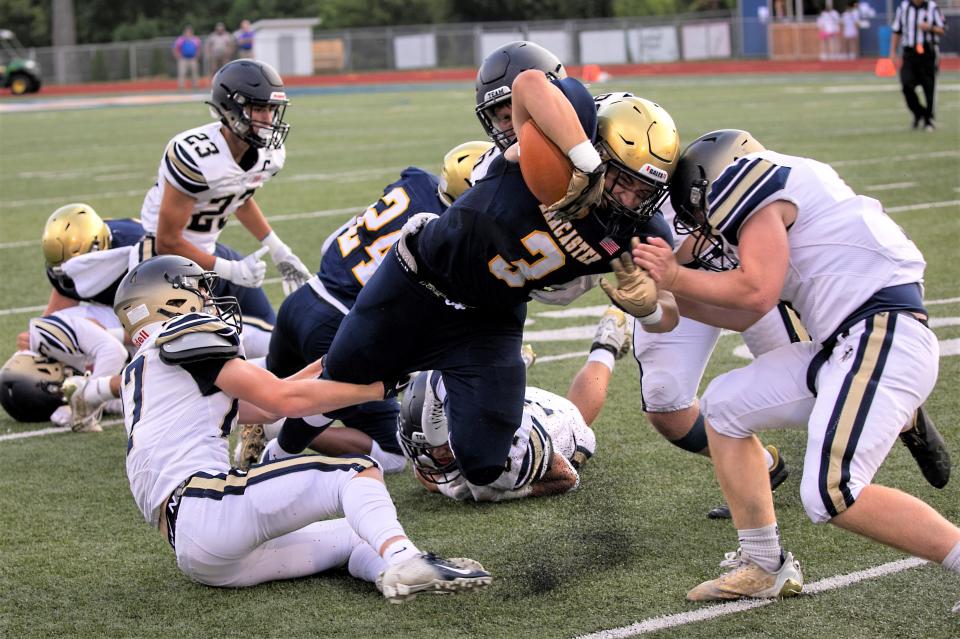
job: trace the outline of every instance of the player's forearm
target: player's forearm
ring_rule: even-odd
[[[758,313],[766,313],[779,301],[768,294],[762,283],[757,277],[749,275],[741,268],[720,273],[708,272],[684,268],[680,268],[670,288],[674,295],[722,308],[740,310]]]
[[[263,410],[250,402],[244,401],[239,402],[238,422],[242,424],[259,424],[275,422],[280,416]]]
[[[261,210],[255,200],[251,197],[243,206],[239,207],[235,213],[236,217],[241,223],[258,241],[262,241],[272,230]]]
[[[317,379],[323,371],[321,360],[319,359],[309,364],[299,371],[283,379],[288,381],[292,381],[308,379]]]
[[[382,382],[363,385],[352,384],[327,380],[306,380],[284,381],[283,392],[259,406],[272,412],[290,417],[302,417],[331,411],[371,401],[382,400],[384,393]]]
[[[705,324],[738,332],[742,332],[759,320],[764,315],[754,312],[724,308],[681,297],[677,297],[678,308],[682,316]]]
[[[158,254],[180,255],[194,261],[206,270],[212,270],[217,257],[203,251],[184,238],[181,232],[163,230],[162,224],[158,230],[156,241],[156,249]]]
[[[515,101],[519,98],[520,105],[528,117],[533,119],[544,134],[566,153],[575,146],[588,139],[570,102],[558,88],[552,84],[541,71],[525,71],[517,76],[512,86]],[[514,121],[518,119],[515,114]]]
[[[661,316],[659,320],[654,323],[645,324],[640,321],[640,325],[645,332],[654,333],[664,333],[672,331],[677,325],[679,320],[679,312],[677,303],[673,294],[668,291],[663,290],[659,290],[657,298],[661,311]]]

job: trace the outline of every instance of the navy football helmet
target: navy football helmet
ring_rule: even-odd
[[[432,373],[439,374],[435,371],[424,371],[416,374],[404,393],[398,418],[398,439],[405,456],[410,459],[414,467],[423,479],[433,484],[443,484],[451,482],[460,476],[459,468],[447,441],[446,419],[441,406],[431,427],[432,444],[423,428],[423,417],[425,402],[437,400],[430,385]]]
[[[564,66],[556,56],[543,47],[528,41],[515,41],[502,46],[491,53],[484,59],[478,71],[476,82],[476,114],[488,136],[503,151],[517,140],[512,127],[501,132],[494,124],[495,108],[510,101],[513,81],[522,72],[529,69],[537,69],[544,72],[549,79],[561,79],[567,76]]]
[[[721,241],[710,232],[708,220],[708,197],[711,185],[721,174],[726,167],[748,154],[765,150],[764,146],[755,139],[749,132],[735,129],[725,129],[711,132],[701,136],[690,144],[682,153],[670,182],[669,190],[671,203],[676,213],[674,225],[679,234],[695,234],[694,257],[699,267],[709,270],[726,270],[738,265],[725,255]]]
[[[211,99],[205,103],[211,107],[211,113],[240,138],[253,147],[275,149],[281,147],[288,134],[290,126],[283,119],[288,102],[281,76],[268,64],[255,60],[245,60],[231,61],[216,72],[212,82]],[[273,115],[271,124],[260,123],[254,124],[247,110],[248,106],[270,107]]]

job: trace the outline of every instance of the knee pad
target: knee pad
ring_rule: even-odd
[[[698,413],[697,417],[687,434],[678,439],[668,440],[673,445],[684,450],[694,453],[700,453],[708,448],[708,441],[705,429],[705,421],[702,413]]]

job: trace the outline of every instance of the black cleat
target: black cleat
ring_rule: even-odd
[[[900,438],[915,459],[925,479],[933,486],[939,489],[944,487],[949,481],[951,466],[950,456],[943,438],[934,425],[924,407],[920,406],[915,414],[914,423],[912,428],[900,434]]]
[[[789,476],[789,471],[784,460],[775,446],[769,445],[765,447],[771,454],[775,462],[773,467],[769,472],[770,483],[772,491],[782,484]],[[720,505],[711,509],[707,514],[708,518],[713,519],[730,519],[731,515],[729,507],[726,503]]]

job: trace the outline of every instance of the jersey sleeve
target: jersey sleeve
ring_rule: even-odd
[[[597,128],[597,117],[596,112],[597,108],[593,98],[584,85],[574,78],[564,78],[551,81],[564,95],[572,105],[587,137],[592,142],[596,142]]]
[[[790,167],[779,165],[765,157],[748,156],[727,167],[718,179],[712,184],[708,198],[708,218],[710,226],[721,234],[726,242],[733,246],[737,246],[739,233],[744,223],[758,210],[775,199],[778,193],[784,190],[791,171]]]
[[[208,189],[208,184],[199,165],[193,156],[187,144],[182,140],[174,139],[167,146],[161,166],[161,173],[166,180],[176,188],[191,197]]]

